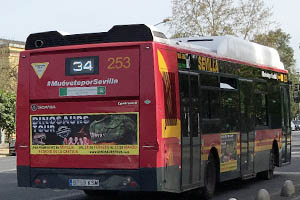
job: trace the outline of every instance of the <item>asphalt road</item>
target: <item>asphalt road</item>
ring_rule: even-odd
[[[86,199],[84,194],[80,191],[56,190],[45,189],[39,190],[41,189],[27,188],[21,188],[17,187],[17,177],[16,173],[15,162],[16,162],[15,157],[5,157],[0,159],[0,200],[17,200],[21,199],[26,200],[53,200],[72,199],[73,196],[80,197],[75,199]]]
[[[300,186],[300,131],[296,132],[293,132],[292,153],[292,164],[281,168],[276,168],[275,174],[273,180],[265,181],[267,180],[252,179],[244,181],[229,181],[219,185],[215,197],[211,200],[225,200],[234,197],[240,200],[253,200],[258,190],[263,188],[268,190],[271,195],[278,195],[285,180],[292,180],[296,186]],[[22,188],[17,187],[15,160],[15,157],[2,157],[0,160],[0,200],[17,200],[22,199],[27,200],[86,200],[88,199],[82,191],[74,190],[60,190],[44,189]],[[170,196],[149,194],[140,196],[141,195],[137,195],[128,194],[122,197],[122,199],[157,199],[169,199]],[[112,200],[121,199],[119,195],[109,199]],[[187,199],[185,195],[175,199]]]

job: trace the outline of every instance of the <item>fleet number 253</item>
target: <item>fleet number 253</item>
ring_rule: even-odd
[[[131,67],[131,61],[130,57],[112,57],[108,58],[108,60],[109,63],[107,69],[127,69]]]

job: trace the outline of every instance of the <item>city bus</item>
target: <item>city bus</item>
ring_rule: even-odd
[[[27,38],[25,51],[21,52],[18,75],[16,132],[17,170],[18,187],[74,189],[83,190],[87,195],[108,194],[125,191],[184,193],[188,191],[201,194],[206,198],[212,197],[217,183],[233,179],[248,179],[258,176],[265,179],[272,179],[274,167],[281,167],[291,162],[291,139],[288,73],[281,62],[277,50],[230,36],[170,39],[154,27],[141,24],[114,26],[107,32],[68,35],[55,31],[36,33],[32,34]]]

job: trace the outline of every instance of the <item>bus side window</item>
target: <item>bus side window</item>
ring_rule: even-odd
[[[199,126],[198,122],[199,123],[198,117],[200,113],[199,91],[199,87],[198,76],[196,75],[191,75],[190,78],[190,89],[191,113],[190,111],[191,119],[191,132],[193,137],[198,137]]]
[[[264,126],[268,126],[268,120],[267,103],[266,84],[264,83],[256,83],[255,86],[255,93],[254,97],[255,105],[255,125],[259,127]]]
[[[256,126],[268,126],[267,108],[267,95],[265,94],[255,94],[255,122]]]
[[[203,133],[217,133],[219,132],[220,124],[220,103],[219,90],[214,90],[202,89],[201,92],[201,105],[202,109],[203,129]]]
[[[202,114],[202,118],[205,119],[210,119],[219,118],[219,110],[220,106],[219,91],[217,90],[209,90],[203,89],[201,92],[201,102],[203,110]]]
[[[202,132],[205,133],[218,133],[221,125],[220,118],[220,88],[219,77],[215,75],[201,74],[200,75],[201,94],[200,99],[201,104],[202,112],[201,110],[202,124]]]
[[[190,76],[190,83],[191,101],[192,105],[194,103],[198,103],[199,99],[199,91],[198,76]],[[197,106],[196,108],[198,108]]]
[[[282,127],[285,133],[287,133],[288,129],[288,128],[290,125],[290,117],[289,100],[289,94],[288,87],[283,85],[281,86],[281,90],[282,112]]]
[[[281,103],[280,88],[278,83],[274,82],[272,83],[268,83],[268,100],[267,98],[268,104],[267,102],[269,119],[269,124],[272,129],[277,129],[282,127],[281,120]]]
[[[233,91],[223,90],[225,91],[221,91],[221,106],[222,126],[222,132],[229,132],[238,131],[239,129],[239,96],[238,92],[234,91]]]
[[[184,137],[189,137],[188,126],[188,122],[189,104],[190,104],[189,97],[189,78],[187,74],[183,74],[179,73],[179,89],[180,101],[181,112],[180,110],[181,115],[181,119],[182,135]]]
[[[200,83],[203,88],[203,86],[206,87],[212,87],[219,88],[220,83],[219,85],[219,83],[218,76],[212,75],[201,74],[200,77]]]
[[[187,103],[189,96],[189,89],[188,76],[184,74],[179,74],[179,89],[180,97],[184,103]]]

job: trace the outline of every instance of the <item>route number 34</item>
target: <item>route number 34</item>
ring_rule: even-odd
[[[93,69],[92,62],[93,61],[89,60],[83,65],[83,62],[81,61],[74,61],[73,64],[74,68],[73,69],[74,71],[79,72],[86,70],[92,71]]]
[[[112,69],[110,70],[117,69],[129,69],[131,66],[131,61],[130,57],[112,57],[108,58],[108,60],[109,63],[107,69]]]

